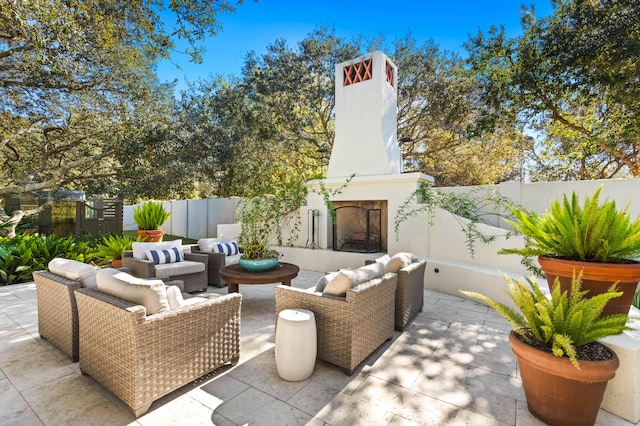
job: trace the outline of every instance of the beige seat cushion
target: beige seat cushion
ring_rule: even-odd
[[[106,268],[98,271],[96,275],[97,285],[97,289],[102,292],[142,305],[146,308],[146,315],[169,312],[170,306],[167,297],[167,292],[164,284],[162,280],[148,280],[134,277],[124,272],[110,268]]]
[[[178,262],[161,264],[155,265],[154,269],[156,277],[176,277],[176,276],[201,272],[205,270],[205,263],[201,262],[191,261],[181,261],[183,262]]]
[[[91,265],[73,260],[61,258],[54,258],[49,262],[48,267],[50,272],[81,283],[81,287],[85,287],[91,289],[96,289],[96,275],[97,269]]]

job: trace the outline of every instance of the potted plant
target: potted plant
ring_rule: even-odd
[[[114,268],[120,268],[122,265],[122,261],[121,256],[124,251],[131,250],[134,239],[127,236],[111,234],[113,235],[104,236],[101,243],[96,244],[97,251],[96,253],[96,257],[100,262],[100,264],[105,264],[110,262]]]
[[[241,221],[241,233],[238,239],[243,252],[239,261],[240,266],[249,270],[267,270],[276,266],[280,255],[278,251],[269,248],[269,244],[276,240],[281,233],[281,219],[283,215],[279,207],[280,204],[273,195],[264,195],[246,199],[242,204]]]
[[[515,329],[509,333],[509,341],[516,356],[529,409],[534,416],[551,425],[594,425],[607,383],[614,376],[620,362],[614,351],[596,341],[607,336],[621,333],[625,329],[628,316],[624,314],[600,316],[608,301],[621,296],[612,286],[596,297],[586,298],[587,291],[581,288],[580,276],[572,276],[571,292],[562,290],[559,281],[555,281],[549,299],[540,289],[534,276],[527,279],[530,288],[521,280],[515,283],[508,277],[509,294],[519,312],[508,305],[496,302],[479,293],[462,291],[465,295],[485,302],[505,318]]]
[[[556,200],[552,201],[548,210],[541,216],[533,211],[528,212],[519,208],[511,208],[515,221],[506,220],[525,237],[525,248],[512,248],[499,250],[499,254],[518,254],[526,257],[537,256],[541,269],[545,274],[550,288],[558,276],[563,291],[571,289],[571,280],[574,273],[582,272],[583,288],[589,291],[589,297],[604,293],[614,282],[623,293],[622,297],[609,303],[602,315],[617,313],[627,314],[640,278],[640,263],[633,259],[640,256],[640,216],[632,221],[627,211],[628,206],[621,210],[616,209],[615,201],[605,200],[602,204],[599,200],[601,185],[591,197],[587,196],[582,207],[574,191],[570,200],[565,193],[562,202]]]
[[[139,206],[134,208],[133,213],[134,220],[139,228],[137,232],[143,241],[152,242],[161,242],[165,231],[159,228],[166,222],[171,215],[164,208],[161,202],[148,201]]]

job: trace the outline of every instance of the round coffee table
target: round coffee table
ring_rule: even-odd
[[[277,266],[270,270],[264,271],[249,271],[241,268],[239,264],[234,264],[220,268],[219,272],[220,276],[228,282],[228,293],[233,293],[238,292],[238,284],[267,284],[279,282],[287,286],[291,286],[291,280],[297,276],[299,271],[299,267],[291,263],[280,262]]]

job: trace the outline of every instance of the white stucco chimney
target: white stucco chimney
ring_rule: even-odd
[[[335,86],[335,138],[327,172],[327,178],[344,178],[352,175],[361,176],[401,174],[403,169],[401,152],[397,140],[397,66],[382,52],[377,51],[336,65]]]

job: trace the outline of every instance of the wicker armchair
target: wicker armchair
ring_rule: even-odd
[[[208,263],[207,267],[208,275],[208,283],[209,285],[221,288],[227,286],[227,282],[222,278],[219,273],[219,269],[226,266],[227,255],[221,253],[207,252],[199,250],[197,245],[191,247],[191,253],[204,255],[208,256]]]
[[[318,341],[317,357],[323,360],[341,367],[346,374],[351,375],[360,363],[383,343],[392,338],[394,330],[394,315],[397,274],[387,274],[350,288],[344,298],[333,297],[307,291],[307,290],[280,285],[275,287],[276,319],[281,310],[298,308],[311,310],[315,315]]]
[[[80,330],[80,368],[83,374],[88,374],[107,388],[125,403],[136,417],[145,413],[154,401],[179,388],[226,364],[235,365],[239,359],[241,295],[231,294],[208,299],[194,304],[189,304],[162,314],[145,316],[145,307],[98,291],[83,288],[76,291]]]
[[[423,260],[414,262],[398,271],[398,279],[396,291],[395,305],[395,329],[399,331],[403,331],[407,324],[423,309],[424,301],[424,278],[426,266],[426,261]],[[369,264],[374,262],[374,260],[369,260],[364,263]]]
[[[178,275],[174,275],[169,277],[164,277],[156,276],[155,265],[152,261],[133,258],[133,251],[125,251],[122,255],[123,267],[130,268],[131,274],[139,278],[157,278],[183,281],[184,285],[184,291],[188,293],[196,291],[206,291],[207,287],[207,270],[208,256],[201,254],[190,253],[184,252],[184,261],[201,262],[205,264],[205,270],[201,272]]]
[[[38,318],[38,330],[41,337],[47,340],[57,347],[71,358],[73,362],[77,362],[79,353],[78,346],[78,315],[74,290],[81,288],[81,283],[47,271],[37,271],[32,274],[36,285]]]

